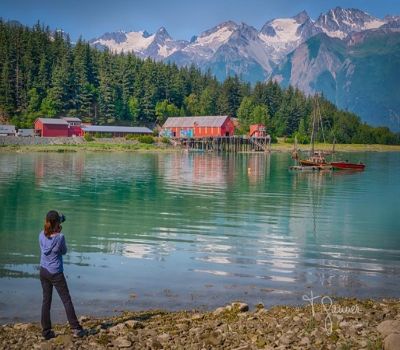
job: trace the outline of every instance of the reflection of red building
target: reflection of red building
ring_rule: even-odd
[[[62,119],[54,118],[39,118],[34,122],[35,131],[36,135],[43,137],[61,137],[82,136],[81,121],[79,118],[71,118],[67,117]]]
[[[235,127],[230,117],[228,116],[203,116],[199,117],[169,117],[163,126],[162,134],[169,137],[184,138],[184,137],[197,138],[212,137],[233,136]]]
[[[35,181],[38,185],[47,180],[49,175],[53,174],[54,172],[58,173],[67,174],[64,178],[71,182],[79,182],[85,171],[85,154],[78,154],[63,156],[59,154],[54,153],[54,154],[43,155],[41,154],[34,158],[35,176]]]
[[[269,157],[264,154],[250,154],[247,163],[247,176],[248,174],[249,183],[254,184],[256,184],[260,182],[265,178],[266,174],[268,171],[267,167],[269,164]],[[267,162],[267,166],[266,165]]]

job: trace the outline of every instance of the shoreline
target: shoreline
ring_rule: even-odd
[[[161,143],[145,144],[134,142],[99,142],[95,141],[73,144],[50,144],[46,145],[42,144],[18,145],[4,144],[0,145],[0,153],[15,153],[44,152],[67,153],[90,152],[181,152],[185,151],[184,149]],[[360,144],[335,144],[335,152],[351,153],[362,152],[400,152],[400,145],[388,145],[372,144],[368,145]],[[271,146],[271,153],[289,153],[293,151],[293,144],[280,142]],[[315,149],[331,152],[333,145],[324,144],[316,144]],[[300,152],[308,152],[312,146],[307,144],[298,146]],[[237,153],[256,154],[261,154],[264,152],[239,152]]]
[[[171,312],[159,310],[153,310],[134,312],[126,311],[117,316],[102,318],[83,316],[79,317],[81,323],[88,332],[88,336],[80,339],[73,338],[67,324],[54,326],[57,337],[48,341],[42,340],[39,323],[22,323],[0,325],[0,349],[36,348],[41,349],[105,349],[109,348],[150,349],[270,349],[359,349],[384,349],[389,350],[398,349],[400,345],[400,299],[382,299],[374,300],[366,299],[341,298],[325,301],[322,305],[320,298],[301,306],[274,306],[266,310],[262,304],[257,305],[254,310],[249,310],[248,305],[238,301],[210,312],[188,311]]]

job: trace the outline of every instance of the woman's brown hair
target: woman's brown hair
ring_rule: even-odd
[[[60,217],[57,211],[52,210],[47,213],[44,226],[44,233],[46,237],[50,237],[53,233],[58,232],[61,230],[60,221]]]

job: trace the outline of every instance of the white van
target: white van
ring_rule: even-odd
[[[18,132],[16,134],[17,136],[22,137],[34,137],[35,133],[35,130],[33,129],[18,129]]]
[[[15,126],[13,125],[0,125],[0,136],[15,136],[16,132]]]

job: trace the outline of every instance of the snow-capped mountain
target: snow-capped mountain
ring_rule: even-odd
[[[174,53],[168,57],[168,61],[174,62],[180,65],[189,65],[193,63],[200,66],[209,61],[220,47],[229,40],[230,36],[237,30],[238,26],[235,22],[229,21],[220,24],[202,33],[197,37],[193,37],[190,43],[181,50]]]
[[[210,69],[220,79],[224,79],[229,75],[237,74],[244,79],[252,82],[259,80],[260,75],[265,78],[272,69],[270,60],[271,56],[271,51],[260,38],[259,33],[255,28],[244,23],[238,24],[232,21],[228,21],[204,32],[183,49],[169,56],[167,60],[182,65],[188,65],[194,63],[204,69]]]
[[[157,60],[161,60],[171,55],[176,51],[185,47],[189,43],[186,41],[174,41],[163,26],[156,33],[150,34],[146,31],[137,31],[139,32],[132,31],[128,32],[122,31],[110,33],[107,33],[98,38],[94,39],[90,41],[91,45],[98,48],[107,48],[113,52],[117,53],[124,52],[131,52],[140,57],[150,57]]]
[[[269,47],[272,54],[272,58],[275,62],[278,61],[306,40],[317,33],[321,32],[321,29],[317,28],[314,23],[305,11],[304,11],[293,17],[289,18],[282,18],[274,19],[266,23],[262,28],[259,35],[267,47]]]
[[[227,39],[215,52],[212,58],[205,64],[205,68],[214,72],[219,79],[225,79],[227,76],[236,74],[246,81],[255,82],[259,80],[261,75],[265,79],[272,70],[271,56],[271,51],[260,38],[259,33],[254,27],[249,26],[244,23],[240,23]]]
[[[222,79],[227,75],[221,73],[225,68],[226,72],[242,74],[246,75],[244,67],[240,68],[238,62],[242,62],[244,66],[257,64],[265,71],[258,79],[266,78],[271,72],[271,65],[278,64],[285,56],[307,40],[317,34],[323,32],[332,37],[343,39],[353,32],[357,32],[380,27],[384,25],[393,28],[399,27],[399,16],[387,16],[382,20],[357,9],[344,9],[337,7],[319,16],[314,22],[304,10],[292,18],[277,18],[269,21],[258,31],[254,28],[243,23],[239,25],[232,21],[222,23],[202,33],[198,36],[193,36],[190,42],[181,40],[174,40],[162,26],[155,34],[150,34],[145,31],[136,31],[107,33],[100,37],[90,41],[93,46],[100,48],[108,48],[114,52],[132,52],[141,58],[149,57],[153,59],[174,62],[179,65],[189,65],[194,64],[203,69],[210,69],[215,73],[214,66],[218,65],[218,77]],[[233,60],[235,63],[236,69],[231,69]],[[228,66],[223,68],[225,61]]]
[[[352,32],[357,32],[370,29],[376,29],[388,22],[386,20],[382,20],[370,15],[363,11],[356,9],[344,9],[337,7],[330,10],[326,13],[320,15],[316,22],[316,26],[322,29],[328,36],[343,39]]]

